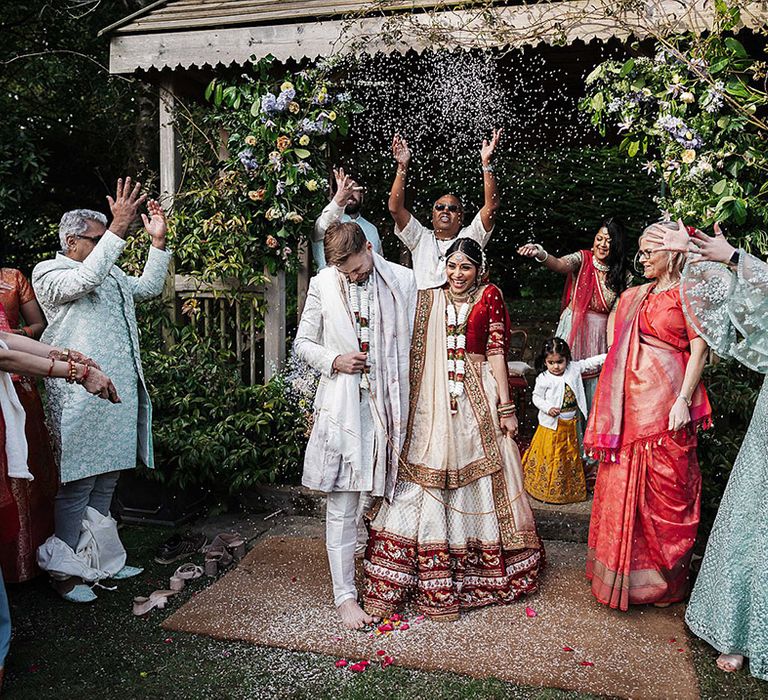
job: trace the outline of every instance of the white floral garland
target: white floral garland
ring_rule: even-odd
[[[350,307],[352,311],[355,324],[356,333],[358,340],[358,345],[361,352],[368,353],[370,346],[370,329],[369,325],[370,297],[370,292],[369,277],[362,285],[355,283],[349,283],[349,289]],[[366,359],[366,366],[364,370],[364,374],[368,373],[370,369],[370,363]]]
[[[450,399],[451,411],[454,415],[457,410],[457,400],[464,392],[465,357],[466,341],[466,323],[472,304],[468,301],[463,303],[458,313],[450,298],[446,307],[446,337],[448,384]]]

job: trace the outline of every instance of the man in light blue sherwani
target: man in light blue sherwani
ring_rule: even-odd
[[[109,577],[123,578],[140,573],[139,569],[125,566],[126,555],[108,511],[121,469],[133,469],[139,462],[153,468],[151,405],[143,375],[134,303],[160,295],[172,255],[165,250],[166,222],[162,208],[152,199],[147,205],[150,216],[141,215],[152,242],[142,276],[130,277],[115,264],[126,245],[127,232],[146,196],[129,179],[118,181],[115,199],[108,197],[113,219],[108,228],[105,215],[85,209],[65,213],[59,227],[62,250],[54,259],[36,265],[31,281],[48,322],[42,341],[59,347],[76,348],[91,357],[112,379],[122,402],[115,404],[93,400],[74,384],[47,381],[49,419],[59,459],[61,485],[56,498],[54,535],[38,549],[38,564],[52,575],[58,591],[71,602],[87,602],[97,597],[86,583]]]

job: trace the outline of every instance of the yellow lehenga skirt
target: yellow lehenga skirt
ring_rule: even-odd
[[[524,481],[526,492],[541,502],[559,504],[573,503],[585,501],[587,497],[584,469],[577,432],[577,417],[569,420],[559,419],[556,431],[539,425],[530,445],[523,458]]]

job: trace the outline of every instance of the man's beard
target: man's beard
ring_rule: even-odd
[[[349,215],[355,215],[359,213],[361,208],[361,203],[357,201],[350,201],[345,207],[345,213]]]

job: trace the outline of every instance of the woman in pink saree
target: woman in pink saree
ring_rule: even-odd
[[[689,588],[689,566],[699,522],[701,479],[696,452],[697,428],[711,425],[711,409],[701,378],[707,346],[684,318],[680,295],[680,276],[685,259],[682,255],[655,250],[644,235],[640,238],[639,258],[651,283],[629,289],[621,295],[616,312],[613,340],[597,388],[585,436],[585,447],[600,459],[588,543],[587,577],[592,583],[592,592],[599,602],[626,611],[629,604],[651,603],[665,605],[684,600]]]

